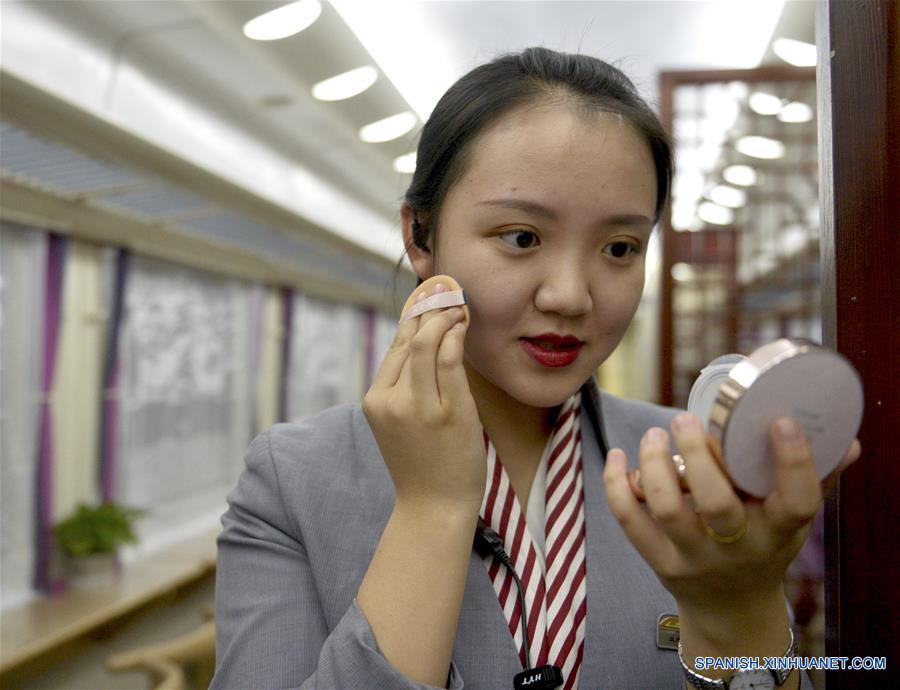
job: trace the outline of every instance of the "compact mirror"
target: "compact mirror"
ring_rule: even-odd
[[[811,448],[820,481],[837,467],[858,432],[863,412],[863,391],[860,377],[846,358],[831,349],[801,339],[781,339],[756,349],[749,357],[733,354],[718,357],[702,370],[690,393],[688,409],[703,420],[709,433],[720,446],[727,469],[735,486],[754,496],[766,497],[774,486],[774,463],[769,441],[769,429],[775,419],[785,416],[792,417],[803,426]]]

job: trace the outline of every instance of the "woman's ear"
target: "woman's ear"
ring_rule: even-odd
[[[423,280],[434,275],[434,260],[433,253],[429,247],[430,241],[426,241],[424,247],[416,243],[413,233],[414,213],[412,208],[408,203],[404,202],[401,207],[401,221],[404,245],[415,273]],[[419,222],[424,222],[420,215]]]

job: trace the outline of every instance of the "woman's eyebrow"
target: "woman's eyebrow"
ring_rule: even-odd
[[[605,220],[605,224],[609,225],[626,226],[638,226],[652,228],[654,224],[653,219],[648,216],[640,214],[623,214],[621,215],[615,215],[610,217]]]
[[[552,220],[558,220],[558,213],[553,209],[536,202],[519,198],[484,199],[476,204],[480,205],[502,207],[525,212]],[[640,214],[616,214],[603,219],[603,224],[609,226],[635,226],[652,228],[654,224],[653,219],[648,216]]]
[[[536,202],[518,198],[501,198],[481,201],[476,205],[497,206],[525,212],[552,220],[557,220],[558,214],[552,209]]]

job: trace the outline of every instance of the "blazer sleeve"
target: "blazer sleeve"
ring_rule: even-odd
[[[246,455],[247,466],[228,501],[229,507],[222,519],[223,531],[219,538],[215,597],[216,613],[216,671],[210,688],[288,688],[306,690],[378,690],[422,690],[434,687],[411,681],[392,666],[380,650],[370,626],[355,599],[332,631],[327,626],[304,545],[287,518],[268,431],[253,440]],[[453,663],[448,672],[448,688],[462,690],[463,682]]]

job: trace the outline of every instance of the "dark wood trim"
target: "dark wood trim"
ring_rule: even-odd
[[[896,496],[900,475],[895,429],[900,400],[897,366],[900,361],[900,237],[900,189],[900,4],[894,0],[833,0],[817,5],[817,41],[819,48],[820,180],[823,334],[825,342],[845,354],[862,375],[867,403],[859,436],[864,450],[861,460],[844,475],[826,507],[826,653],[831,656],[887,656],[887,671],[828,671],[828,689],[900,687],[900,644],[900,537],[900,504]]]

